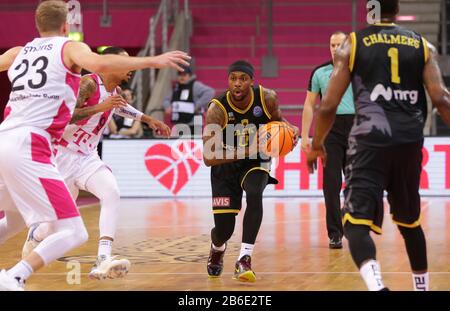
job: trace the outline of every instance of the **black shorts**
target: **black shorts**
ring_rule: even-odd
[[[419,189],[422,166],[422,154],[423,140],[417,142],[380,148],[355,145],[347,150],[347,164],[345,169],[346,183],[346,189],[344,190],[345,200],[343,211],[343,222],[348,221],[353,224],[367,225],[376,233],[381,234],[384,210],[383,205],[383,191],[386,190],[388,194],[388,201],[390,205],[390,212],[394,223],[404,227],[413,228],[419,226],[420,210],[420,200]]]
[[[238,214],[241,209],[242,204],[243,188],[244,180],[249,173],[255,170],[260,170],[269,174],[270,170],[270,162],[264,162],[256,160],[239,160],[239,161],[213,166],[211,170],[212,201],[213,213],[216,214],[231,213]],[[275,184],[277,183],[276,179],[269,176],[268,184]]]

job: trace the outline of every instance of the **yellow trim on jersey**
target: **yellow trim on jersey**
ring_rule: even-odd
[[[269,113],[266,105],[265,100],[263,89],[264,88],[260,85],[259,84],[260,94],[261,102],[264,112],[269,119],[269,121],[272,117],[270,113]]]
[[[239,210],[237,209],[219,209],[217,210],[213,210],[213,214],[221,214],[230,213],[234,213],[238,214],[239,212]]]
[[[411,228],[415,228],[419,226],[420,226],[420,218],[412,223],[413,224],[408,224],[396,221],[393,219],[393,215],[391,214],[393,224],[394,223],[402,227]]]
[[[243,190],[243,184],[245,180],[245,179],[249,173],[256,170],[260,170],[264,171],[268,173],[269,173],[271,172],[267,169],[262,167],[256,167],[252,168],[246,172],[241,182],[241,187]]]
[[[357,43],[356,34],[355,32],[351,32],[350,35],[352,43],[351,52],[349,62],[349,66],[350,72],[352,72],[354,67],[355,60],[356,54],[356,47]]]
[[[372,220],[364,219],[357,219],[353,217],[348,213],[347,212],[344,216],[343,221],[344,226],[347,220],[348,221],[353,224],[358,225],[365,225],[371,227],[369,228],[375,232],[375,233],[382,234],[382,232],[381,228],[375,225],[374,225]]]
[[[228,114],[225,108],[222,103],[218,100],[217,99],[213,99],[212,98],[211,103],[215,103],[223,112],[225,117],[225,123],[222,128],[223,129],[227,126],[228,122]]]
[[[252,86],[251,88],[251,100],[249,105],[248,106],[245,110],[240,109],[233,105],[233,104],[230,97],[230,91],[228,91],[226,95],[227,101],[231,108],[236,112],[241,114],[245,114],[250,109],[253,104],[254,100],[254,94]]]
[[[397,26],[397,24],[393,23],[380,23],[382,22],[373,24],[375,26]]]
[[[429,59],[429,50],[428,41],[424,38],[422,36],[422,40],[424,47],[424,57],[425,63],[427,63]]]

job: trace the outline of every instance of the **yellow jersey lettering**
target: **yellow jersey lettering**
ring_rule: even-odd
[[[401,44],[401,36],[399,35],[393,35],[389,36],[391,37],[391,44]]]

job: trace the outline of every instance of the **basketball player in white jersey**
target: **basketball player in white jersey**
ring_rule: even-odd
[[[111,256],[112,243],[115,237],[120,199],[119,189],[115,177],[98,155],[97,147],[106,126],[114,114],[144,122],[157,132],[166,137],[170,136],[170,128],[165,124],[146,115],[127,104],[121,96],[117,95],[118,86],[123,82],[128,82],[131,73],[126,71],[121,73],[95,74],[84,76],[81,80],[77,103],[71,122],[66,128],[62,137],[56,144],[56,155],[55,159],[58,169],[64,178],[74,199],[76,199],[80,189],[93,193],[100,201],[101,206],[99,226],[100,230],[100,235],[97,261],[89,274],[90,278],[101,279],[123,277],[129,271],[130,263],[126,258],[119,259]],[[25,258],[52,230],[50,223],[42,223],[30,228],[27,240],[23,248],[22,258]],[[127,52],[123,49],[118,47],[109,47],[101,54],[114,54],[128,56]]]
[[[100,55],[93,53],[86,44],[79,42],[71,42],[65,37],[68,31],[66,2],[51,0],[40,3],[36,11],[36,23],[40,36],[24,46],[12,49],[0,56],[0,70],[6,70],[13,87],[5,111],[5,119],[0,126],[0,201],[5,212],[5,220],[0,226],[0,244],[22,230],[25,226],[29,227],[37,223],[44,222],[52,223],[53,232],[47,237],[26,257],[9,270],[0,270],[0,290],[23,290],[25,281],[36,270],[46,265],[87,240],[88,234],[68,189],[54,163],[52,152],[52,142],[60,139],[65,127],[70,120],[76,103],[81,68],[98,73],[129,71],[151,67],[159,68],[169,66],[182,70],[180,65],[187,65],[188,56],[182,52],[174,51],[155,57],[125,57],[117,55]]]

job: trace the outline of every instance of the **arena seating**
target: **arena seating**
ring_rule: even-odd
[[[311,71],[316,66],[329,60],[328,40],[331,33],[337,30],[341,30],[347,32],[351,32],[352,0],[335,1],[325,0],[287,0],[273,1],[273,53],[278,58],[279,68],[279,76],[275,78],[261,78],[261,65],[262,59],[267,53],[268,34],[267,27],[268,10],[264,5],[265,1],[257,0],[229,0],[224,2],[204,0],[190,0],[194,23],[194,31],[191,40],[191,54],[195,59],[196,72],[199,79],[215,88],[219,94],[227,87],[226,68],[232,62],[238,59],[244,59],[249,61],[256,67],[256,81],[265,86],[275,89],[278,93],[281,105],[290,106],[286,114],[288,119],[298,125],[300,121],[300,110],[303,103]],[[365,19],[363,3],[359,3],[357,9],[359,26],[363,23]],[[299,109],[291,110],[295,105]]]

